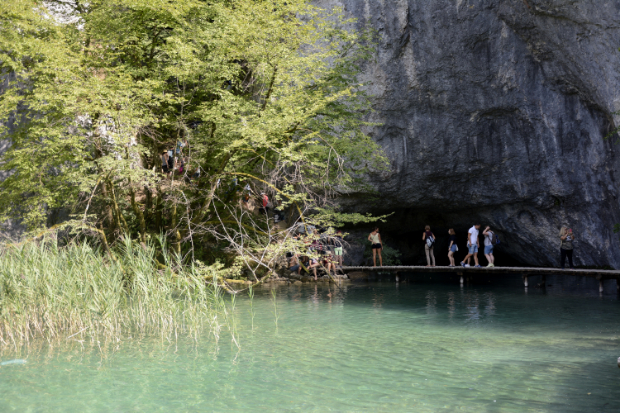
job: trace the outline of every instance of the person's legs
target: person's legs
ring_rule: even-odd
[[[574,268],[573,261],[573,250],[566,250],[566,252],[569,264],[569,266],[572,270]]]
[[[476,267],[478,264],[479,266],[478,255],[477,247],[473,255],[473,256],[475,263]]]
[[[462,264],[468,264],[470,263],[470,259],[472,255],[468,253],[461,263]]]
[[[565,268],[566,254],[567,256],[566,251],[568,250],[562,249],[561,250],[561,268],[563,269]]]
[[[313,263],[311,264],[311,268],[312,268],[315,281],[319,280],[318,279],[317,274],[317,268],[319,264],[317,263]]]
[[[430,267],[430,256],[429,258],[430,251],[429,247],[426,245],[424,246],[425,250],[427,265],[427,267]]]
[[[376,254],[377,250],[374,248],[372,249],[373,253],[373,266],[376,267]]]
[[[432,261],[432,266],[435,267],[436,265],[434,254],[434,247],[431,247],[430,250],[430,254]]]
[[[449,261],[451,266],[454,266],[454,262],[453,253],[451,250],[448,254]]]
[[[382,248],[381,248],[377,250],[378,252],[380,264],[381,268],[382,266]]]

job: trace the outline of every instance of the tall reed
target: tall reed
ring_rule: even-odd
[[[172,340],[182,334],[197,339],[204,330],[218,339],[223,328],[227,328],[227,316],[221,314],[226,308],[221,295],[213,284],[205,282],[205,278],[214,278],[216,270],[205,266],[174,267],[170,256],[163,254],[163,265],[156,260],[156,249],[151,245],[137,244],[127,240],[107,255],[86,243],[74,243],[61,248],[55,241],[24,244],[20,246],[3,246],[0,250],[0,346],[18,347],[41,337],[49,341],[68,338],[93,341],[106,340],[120,341],[125,336],[158,334],[164,339]]]

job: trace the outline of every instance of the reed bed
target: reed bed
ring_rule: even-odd
[[[24,244],[19,246],[3,246],[0,250],[0,348],[10,346],[16,348],[40,339],[51,341],[68,339],[95,342],[120,342],[124,337],[158,335],[167,340],[174,340],[183,335],[196,339],[205,332],[219,340],[222,329],[229,330],[231,315],[218,288],[204,281],[214,277],[209,267],[182,267],[174,265],[173,260],[165,254],[157,256],[157,251],[152,245],[136,244],[128,240],[107,255],[85,242],[61,247],[54,241]]]

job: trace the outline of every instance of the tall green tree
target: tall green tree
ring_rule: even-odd
[[[254,195],[263,190],[287,210],[289,227],[296,222],[317,222],[328,225],[335,221],[364,220],[368,217],[338,214],[333,199],[363,182],[355,179],[369,167],[380,167],[386,163],[376,144],[364,133],[364,116],[371,108],[358,78],[361,64],[371,57],[374,45],[369,32],[356,30],[354,21],[343,20],[341,10],[326,11],[315,7],[305,0],[270,1],[252,0],[93,0],[85,3],[79,0],[17,0],[0,3],[0,69],[9,79],[0,101],[0,120],[12,144],[0,167],[12,175],[1,183],[0,218],[21,218],[34,231],[49,225],[49,211],[63,209],[72,211],[72,227],[95,231],[107,244],[123,234],[145,241],[150,235],[166,232],[177,252],[193,250],[196,242],[213,247],[232,243],[243,248],[269,245],[270,222],[248,212],[240,198],[247,184]],[[162,154],[169,148],[180,149],[176,166],[184,163],[184,171],[162,174]]]

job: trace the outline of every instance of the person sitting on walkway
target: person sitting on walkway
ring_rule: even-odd
[[[378,253],[380,264],[382,267],[382,254],[381,256],[382,248],[382,242],[378,227],[375,227],[371,233],[369,234],[368,239],[372,243],[373,261],[373,266],[376,267],[376,256]]]
[[[292,272],[297,272],[298,275],[301,274],[301,267],[297,254],[293,254],[289,261],[289,270]]]
[[[475,263],[475,267],[480,267],[477,254],[478,254],[479,244],[478,236],[479,234],[480,224],[477,224],[468,230],[468,240],[467,244],[468,248],[468,254],[460,264],[464,267],[469,267],[471,257],[473,256]]]
[[[427,225],[425,228],[422,239],[425,243],[425,250],[427,263],[427,267],[431,267],[431,257],[432,259],[432,266],[435,267],[434,246],[435,240],[435,236],[431,231],[429,226]],[[429,257],[430,254],[430,259]]]
[[[333,268],[333,272],[335,276],[336,274],[336,267],[334,258],[331,252],[331,251],[328,250],[325,254],[323,264],[326,269],[327,275],[331,275],[331,271]]]
[[[572,230],[568,228],[563,226],[560,231],[561,247],[561,268],[564,269],[565,265],[566,258],[568,258],[569,264],[570,269],[574,269],[573,260],[573,241],[575,240],[575,236]]]
[[[484,252],[485,256],[488,261],[487,267],[494,267],[494,257],[493,252],[494,248],[493,241],[494,234],[490,227],[491,226],[487,226],[483,232],[484,238]]]
[[[455,230],[451,228],[450,230],[449,228],[449,243],[450,241],[449,248],[448,256],[450,263],[449,267],[455,267],[454,253],[458,251],[458,249],[456,245],[456,239]]]
[[[308,269],[312,269],[314,277],[315,282],[316,281],[318,280],[317,273],[317,266],[318,268],[320,264],[319,261],[315,258],[311,258],[309,262]]]

